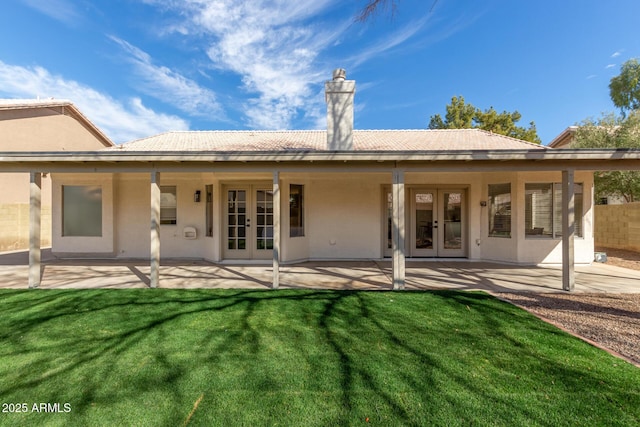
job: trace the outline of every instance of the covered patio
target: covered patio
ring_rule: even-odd
[[[529,266],[455,259],[406,261],[406,290],[450,289],[455,290],[479,290],[491,292],[562,292],[562,266]],[[43,249],[40,289],[53,289],[144,288],[151,287],[150,266],[148,260],[57,259],[52,256],[49,249]],[[305,262],[280,266],[280,288],[348,290],[393,290],[392,261],[371,260],[367,261],[345,261]],[[199,288],[272,289],[273,267],[271,263],[251,263],[239,264],[215,263],[199,260],[174,260],[163,260],[159,272],[162,278],[161,288],[193,289]],[[640,293],[640,271],[595,263],[589,266],[575,266],[575,292]],[[0,289],[27,289],[29,281],[29,258],[27,251],[0,254]]]
[[[381,288],[404,289],[428,289],[445,285],[458,289],[524,286],[544,287],[550,290],[580,291],[582,286],[592,287],[594,281],[606,281],[608,285],[619,281],[609,279],[610,273],[592,274],[574,266],[575,217],[574,212],[574,175],[576,171],[611,170],[639,170],[640,152],[628,149],[606,150],[508,150],[440,151],[399,151],[391,153],[374,151],[242,152],[222,153],[198,152],[149,152],[17,153],[2,153],[0,160],[3,172],[29,172],[31,177],[30,212],[30,251],[28,259],[28,288],[81,286],[85,281],[80,275],[88,271],[87,283],[102,287],[122,285],[160,287],[233,287],[230,283],[239,282],[238,286],[291,287],[331,287],[359,289]],[[517,264],[487,264],[471,257],[468,261],[452,262],[442,259],[415,263],[405,259],[405,211],[405,174],[432,172],[445,173],[490,172],[497,171],[562,172],[561,218],[563,233],[561,238],[562,262],[560,266],[533,269]],[[160,175],[166,173],[191,172],[202,173],[207,172],[232,173],[268,173],[272,178],[274,203],[273,256],[269,266],[248,265],[244,266],[202,262],[184,265],[167,258],[160,259]],[[328,263],[310,262],[288,266],[282,262],[280,212],[280,184],[284,174],[309,172],[334,174],[359,172],[388,174],[391,182],[392,204],[391,226],[392,256],[389,261],[332,262]],[[41,226],[41,174],[48,173],[86,174],[107,173],[113,174],[144,173],[150,175],[150,249],[147,261],[128,262],[125,258],[118,258],[105,264],[88,261],[41,262],[40,234]],[[7,277],[5,285],[24,282]],[[65,273],[76,274],[76,280],[67,279]],[[579,277],[593,275],[593,280]],[[601,267],[591,267],[589,271],[596,271]],[[103,280],[93,280],[97,274]]]

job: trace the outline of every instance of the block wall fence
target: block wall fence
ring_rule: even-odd
[[[640,202],[616,205],[596,205],[594,215],[594,234],[596,246],[630,250],[640,252]]]

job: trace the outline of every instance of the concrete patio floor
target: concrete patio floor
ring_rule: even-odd
[[[408,260],[406,264],[406,290],[446,289],[467,290],[483,290],[493,292],[562,292],[562,274],[560,266],[524,266],[498,263],[461,260]],[[141,260],[57,259],[51,256],[50,250],[45,249],[42,256],[43,265],[41,289],[51,289],[142,288],[149,287],[149,262]],[[391,290],[391,261],[336,261],[310,262],[281,266],[280,288]],[[271,287],[272,265],[214,263],[198,260],[162,260],[160,271],[160,288],[214,288],[267,289]],[[595,263],[590,266],[576,266],[576,292],[640,293],[640,271]],[[0,254],[0,288],[28,289],[28,255],[25,251]]]

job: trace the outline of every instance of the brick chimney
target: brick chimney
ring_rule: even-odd
[[[355,80],[346,80],[346,71],[343,69],[337,69],[333,71],[333,80],[325,82],[325,97],[327,105],[327,150],[353,150],[353,129],[354,123],[353,108],[355,89]]]

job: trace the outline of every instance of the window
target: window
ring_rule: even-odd
[[[213,237],[213,185],[205,185],[206,199],[206,237]]]
[[[562,189],[560,183],[535,183],[533,184],[525,184],[525,234],[529,237],[543,237],[560,238],[562,235]],[[583,184],[579,183],[574,184],[574,203],[575,235],[578,237],[583,237],[582,223],[583,209]]]
[[[177,205],[176,186],[160,186],[161,195],[160,212],[160,224],[166,224],[173,225],[177,224]]]
[[[299,237],[305,235],[304,230],[304,185],[291,184],[290,187],[289,201],[290,217],[290,237]]]
[[[489,208],[489,237],[511,237],[511,183],[504,184],[491,184],[488,186]]]
[[[97,237],[102,236],[102,190],[100,186],[72,186],[64,185],[62,188],[62,219],[63,223],[62,236],[89,237]]]

